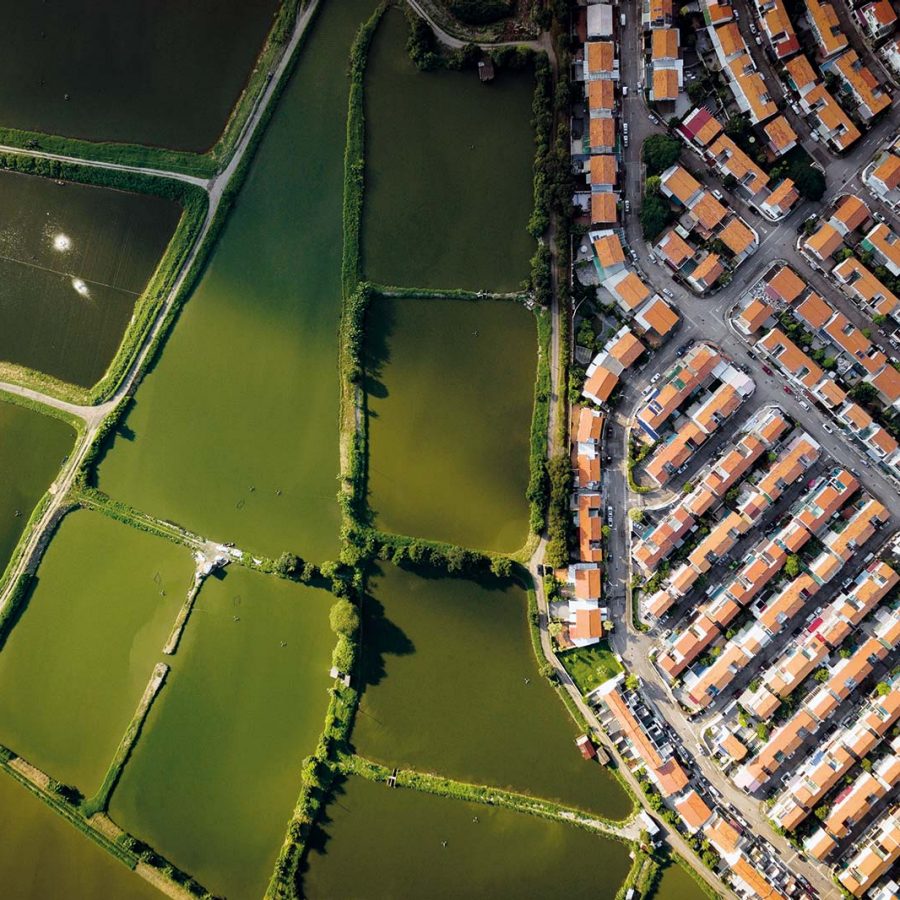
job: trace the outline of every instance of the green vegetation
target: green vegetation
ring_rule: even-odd
[[[798,146],[789,151],[769,172],[771,183],[775,184],[783,178],[789,178],[793,180],[798,191],[806,199],[817,201],[823,197],[826,187],[825,175],[814,163],[814,161],[804,149]]]
[[[514,11],[514,0],[445,0],[447,8],[457,18],[464,23],[476,25],[490,24],[508,16]]]
[[[669,135],[661,135],[655,134],[647,138],[642,145],[641,156],[646,168],[647,176],[655,176],[660,174],[678,161],[681,155],[682,145],[680,140]]]
[[[652,241],[656,239],[673,219],[673,212],[666,198],[660,193],[658,176],[651,176],[646,180],[644,193],[639,216],[643,234],[647,240]]]
[[[624,670],[610,649],[606,641],[602,641],[598,644],[570,650],[557,654],[559,659],[583,695],[588,694],[598,686]]]

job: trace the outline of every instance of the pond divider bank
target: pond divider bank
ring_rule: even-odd
[[[82,806],[83,814],[89,819],[97,813],[103,813],[107,810],[110,797],[121,775],[123,769],[139,736],[144,722],[152,704],[163,685],[169,671],[169,665],[160,662],[156,664],[133,717],[117,749],[112,762],[102,783],[95,796],[85,800]]]
[[[341,773],[347,775],[354,774],[390,787],[413,789],[445,797],[450,797],[495,806],[501,806],[523,813],[572,824],[626,842],[638,841],[640,834],[640,825],[634,815],[624,822],[616,822],[561,805],[522,794],[487,786],[466,783],[436,775],[407,769],[390,768],[357,755],[341,757],[337,767]]]
[[[137,841],[104,816],[96,815],[86,818],[81,808],[66,798],[67,789],[7,748],[0,746],[0,769],[45,803],[70,824],[138,875],[174,900],[186,900],[210,895],[206,889],[185,873],[181,872],[143,843]]]

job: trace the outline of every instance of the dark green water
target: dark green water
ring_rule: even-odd
[[[157,197],[73,183],[59,183],[45,178],[2,172],[0,176],[0,360],[32,368],[87,388],[102,377],[117,350],[133,312],[136,301],[152,275],[178,223],[182,209],[177,204]],[[16,92],[0,92],[6,97]]]
[[[366,185],[363,231],[365,277],[378,283],[422,287],[515,290],[528,275],[528,263],[535,244],[525,230],[532,208],[532,168],[534,152],[531,106],[534,81],[531,73],[501,72],[492,84],[481,84],[475,71],[420,73],[406,53],[407,28],[403,13],[393,9],[384,17],[374,38],[366,76]]]
[[[319,561],[338,556],[338,410],[337,331],[340,313],[341,212],[348,84],[346,75],[349,50],[358,25],[373,10],[376,0],[346,0],[325,3],[251,169],[251,173],[203,278],[167,342],[161,361],[140,387],[125,423],[130,439],[119,439],[99,469],[100,487],[108,493],[209,536],[273,556],[288,550]]]
[[[372,581],[364,619],[365,689],[352,738],[358,753],[387,765],[428,771],[467,782],[492,785],[528,793],[598,812],[610,818],[625,818],[632,808],[630,799],[611,774],[594,762],[585,762],[573,744],[579,730],[546,680],[539,677],[526,622],[526,595],[520,588],[437,576],[423,577],[386,565]]]
[[[162,895],[88,838],[83,835],[5,773],[0,773],[0,830],[4,836],[0,843],[0,891],[5,900],[50,900],[55,897],[70,900],[161,900]]]
[[[277,0],[245,0],[228,4],[213,0],[128,0],[31,0],[5,5],[0,40],[0,84],[16,87],[0,92],[0,123],[5,126],[94,140],[135,142],[203,152],[216,141],[263,45]]]
[[[98,788],[145,689],[190,584],[194,566],[187,549],[114,521],[99,513],[80,510],[65,517],[38,570],[36,588],[0,655],[0,741],[58,780],[79,788],[88,797]]]
[[[75,434],[71,427],[59,420],[11,403],[0,401],[0,574],[5,569],[33,509],[51,484],[74,443]]]
[[[649,900],[707,900],[707,895],[700,887],[691,875],[680,864],[670,864],[664,869],[660,880],[655,891],[651,896]]]
[[[367,357],[370,441],[369,501],[379,528],[386,531],[445,541],[492,551],[513,552],[524,544],[528,529],[528,506],[524,495],[528,484],[529,434],[533,404],[536,350],[536,329],[533,313],[513,302],[405,299],[375,301],[367,319]]]
[[[355,776],[339,785],[335,799],[328,805],[326,823],[310,842],[307,871],[302,876],[303,896],[318,900],[432,897],[535,898],[565,897],[612,900],[631,866],[626,845],[577,829],[510,811],[401,789],[392,790]]]
[[[204,584],[181,644],[173,659],[170,679],[148,716],[144,731],[111,801],[110,814],[116,822],[145,840],[219,896],[260,899],[271,874],[299,790],[302,759],[313,751],[322,727],[328,701],[330,657],[335,638],[328,626],[329,594],[234,567],[221,579],[211,578]]]

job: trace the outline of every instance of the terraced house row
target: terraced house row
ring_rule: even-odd
[[[820,404],[847,434],[860,442],[868,456],[896,477],[900,476],[900,446],[892,433],[874,416],[885,416],[900,407],[900,374],[893,361],[862,332],[787,266],[777,266],[764,278],[763,287],[766,299],[756,296],[746,299],[734,314],[734,326],[748,338],[755,350],[769,360],[811,401]],[[868,386],[872,397],[865,408],[853,398],[859,395],[859,385]],[[798,339],[812,349],[807,354],[785,331],[794,330]],[[859,283],[858,278],[849,288]]]

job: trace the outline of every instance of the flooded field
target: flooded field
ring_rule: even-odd
[[[65,517],[38,570],[36,586],[0,654],[0,741],[53,777],[91,796],[97,789],[140,700],[192,578],[193,562],[187,549],[136,530],[95,512],[76,511]]]
[[[523,545],[528,531],[528,506],[525,496],[529,474],[529,440],[537,350],[535,321],[532,313],[514,302],[408,299],[374,301],[367,316],[367,383],[370,437],[369,501],[379,529],[493,551],[513,552]]]
[[[0,171],[0,360],[31,368],[87,388],[102,377],[119,346],[137,300],[152,275],[182,215],[180,205],[157,197]]]
[[[328,700],[330,657],[335,638],[328,626],[328,611],[333,600],[330,594],[238,568],[229,568],[223,579],[211,578],[205,582],[173,664],[168,683],[151,710],[139,743],[111,800],[111,817],[191,874],[215,894],[237,900],[262,897],[299,791],[301,760],[313,751],[321,731]]]
[[[364,674],[366,683],[352,738],[357,752],[384,764],[433,772],[462,781],[494,785],[595,811],[613,819],[628,816],[632,802],[613,776],[596,763],[584,761],[574,745],[577,728],[549,683],[538,675],[527,626],[525,592],[518,587],[456,579],[427,572],[421,576],[385,565],[381,574],[372,579],[364,610]]]
[[[707,895],[700,887],[697,882],[683,866],[673,863],[665,867],[655,891],[650,896],[650,900],[707,900]]]
[[[6,126],[92,140],[134,142],[202,152],[215,143],[248,77],[271,24],[278,0],[243,0],[239,3],[219,3],[214,0],[133,0],[126,5],[110,0],[38,0],[6,6],[0,38],[0,82],[17,88],[0,92],[0,123]]]
[[[99,471],[100,488],[116,497],[209,536],[275,557],[286,549],[317,561],[336,558],[339,549],[337,332],[341,305],[340,286],[342,180],[348,85],[346,74],[349,49],[359,23],[371,13],[376,0],[348,0],[324,5],[257,154],[251,172],[203,278],[171,334],[159,363],[140,387],[124,428],[129,438],[118,438]]]
[[[70,426],[59,420],[11,403],[0,401],[0,474],[0,529],[0,574],[5,569],[33,509],[52,483],[74,443],[75,433]]]
[[[0,830],[4,838],[0,842],[0,883],[4,900],[45,900],[62,896],[69,900],[96,900],[101,897],[119,900],[161,900],[162,895],[107,852],[77,830],[4,772],[0,774]]]
[[[479,897],[558,897],[612,900],[631,866],[626,845],[575,828],[502,809],[400,789],[392,790],[356,776],[339,785],[334,801],[327,806],[326,822],[310,840],[306,871],[302,875],[303,897],[320,898]]]
[[[536,247],[525,229],[532,210],[532,169],[534,150],[531,109],[534,80],[532,72],[499,72],[495,82],[481,85],[475,70],[418,72],[406,52],[408,28],[402,11],[390,10],[382,21],[372,43],[365,83],[366,125],[366,186],[363,229],[364,266],[367,279],[384,284],[422,287],[517,290],[529,272],[529,260]]]

